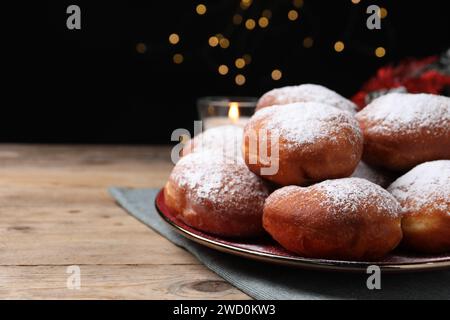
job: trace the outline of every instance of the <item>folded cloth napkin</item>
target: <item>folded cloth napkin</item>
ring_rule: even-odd
[[[275,265],[251,260],[216,251],[193,242],[176,233],[158,214],[154,204],[158,189],[142,189],[110,188],[109,192],[117,201],[123,207],[133,216],[175,244],[185,249],[191,253],[208,268],[239,289],[255,299],[383,299],[450,299],[450,270],[429,272],[396,274],[381,274],[381,290],[368,290],[366,282],[369,275],[363,273],[359,274],[304,270]]]

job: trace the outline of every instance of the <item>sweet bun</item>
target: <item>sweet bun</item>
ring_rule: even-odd
[[[442,159],[450,159],[450,98],[436,95],[423,94],[391,93],[376,99],[356,115],[364,135],[364,150],[363,159],[369,164],[383,167],[391,170],[400,171],[408,170],[423,162]]]
[[[218,152],[227,157],[241,157],[242,153],[241,148],[242,144],[243,130],[241,127],[233,125],[225,125],[223,126],[215,127],[204,131],[188,141],[182,150],[182,156],[195,152],[200,152],[208,150]]]
[[[450,252],[450,160],[439,160],[420,164],[407,173],[399,178],[389,186],[388,190],[399,202],[403,209],[402,227],[404,235],[403,242],[405,246],[415,250],[427,253],[437,253]]]
[[[363,143],[361,131],[356,120],[349,113],[325,104],[309,102],[274,106],[262,109],[254,114],[245,127],[243,149],[244,158],[250,170],[266,179],[281,185],[304,185],[332,178],[347,177],[351,175],[361,158]],[[269,170],[263,173],[263,169],[276,166],[278,170]],[[265,157],[266,153],[260,147],[267,146],[269,157]],[[278,153],[275,147],[278,146]]]
[[[315,102],[328,104],[344,111],[347,111],[353,114],[357,113],[357,108],[354,103],[335,92],[321,85],[309,84],[304,84],[296,86],[288,86],[271,90],[264,94],[258,101],[256,109],[257,111],[263,108],[275,105],[281,105],[299,102]]]
[[[194,228],[217,235],[229,237],[249,237],[263,234],[262,217],[264,200],[269,194],[269,190],[264,181],[253,173],[249,171],[242,159],[227,158],[213,151],[203,151],[205,152],[192,153],[181,158],[174,168],[164,189],[165,202],[170,211],[178,218]]]
[[[363,179],[355,178],[344,178],[346,179],[328,180],[306,188],[295,186],[284,187],[271,194],[267,199],[264,206],[263,225],[266,231],[285,248],[302,256],[316,258],[351,260],[372,260],[377,259],[385,255],[395,248],[402,239],[401,220],[400,216],[401,208],[395,198],[381,187]]]

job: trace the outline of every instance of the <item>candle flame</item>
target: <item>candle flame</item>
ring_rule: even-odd
[[[237,122],[239,118],[239,104],[236,102],[231,102],[229,105],[229,109],[228,116],[230,120],[234,123],[238,123]]]

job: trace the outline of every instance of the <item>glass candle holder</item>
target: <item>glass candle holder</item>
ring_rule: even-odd
[[[224,97],[218,96],[216,97],[205,97],[198,99],[197,106],[200,119],[202,121],[204,130],[223,125],[238,125],[236,126],[244,127],[247,122],[254,112],[256,107],[257,99],[256,97]]]

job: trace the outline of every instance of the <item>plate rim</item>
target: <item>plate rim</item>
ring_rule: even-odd
[[[441,261],[429,262],[405,263],[385,263],[365,261],[357,261],[335,260],[301,257],[287,257],[238,247],[203,237],[203,236],[190,231],[177,224],[167,217],[167,216],[159,206],[159,201],[164,201],[164,187],[158,191],[154,201],[154,204],[159,216],[179,234],[197,243],[212,249],[253,260],[305,269],[344,272],[366,272],[369,265],[377,265],[382,271],[389,272],[412,272],[438,270],[450,268],[450,259]]]

